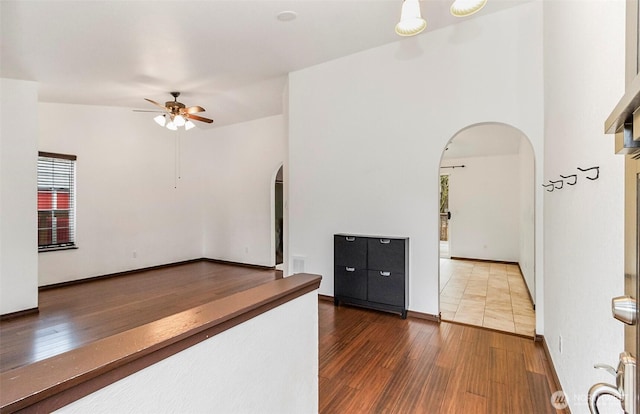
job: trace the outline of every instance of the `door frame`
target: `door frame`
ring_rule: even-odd
[[[270,192],[271,196],[270,209],[270,246],[271,256],[270,260],[273,267],[278,266],[276,255],[276,198],[276,193],[275,189],[280,171],[282,170],[282,223],[283,221],[282,227],[283,253],[282,262],[284,267],[285,257],[285,228],[286,224],[285,213],[285,197],[284,174],[284,164],[281,162],[272,174],[270,182]]]
[[[447,256],[442,257],[442,252],[441,245],[442,241],[439,239],[439,258],[446,258],[451,259],[451,239],[449,227],[449,218],[447,218],[447,238],[448,252]],[[439,206],[442,199],[442,181],[441,177],[444,176],[448,177],[447,182],[450,187],[450,182],[451,172],[440,172],[439,191]],[[438,213],[440,214],[440,224],[439,228],[441,228],[442,213]],[[450,211],[449,207],[449,203],[447,203],[447,211]]]

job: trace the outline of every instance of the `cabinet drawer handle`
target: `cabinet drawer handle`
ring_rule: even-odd
[[[345,238],[347,242],[351,242],[355,241],[356,238],[352,236],[349,236],[345,237]]]
[[[380,239],[380,243],[383,244],[390,244],[390,239]]]
[[[380,276],[386,277],[390,277],[391,276],[391,272],[385,271],[380,271]]]
[[[348,272],[354,272],[355,270],[355,268],[353,267],[347,267],[344,269]]]

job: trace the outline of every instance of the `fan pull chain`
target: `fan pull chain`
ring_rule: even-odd
[[[176,131],[175,148],[174,172],[174,188],[177,188],[178,182],[181,178],[181,157],[180,134],[180,130]]]

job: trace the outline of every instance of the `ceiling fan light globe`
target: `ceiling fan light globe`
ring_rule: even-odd
[[[184,126],[187,131],[195,127],[195,125],[192,121],[188,120],[187,119]]]
[[[177,130],[177,127],[173,121],[171,121],[166,124],[166,128],[170,130],[175,131]]]
[[[488,0],[455,0],[450,9],[451,15],[458,17],[462,17],[469,16],[477,12],[483,8]]]
[[[163,127],[164,127],[166,123],[166,119],[165,115],[156,115],[158,116],[154,117],[154,121],[159,125]]]
[[[420,6],[418,0],[404,0],[402,7],[400,22],[395,27],[396,33],[401,36],[412,36],[421,33],[426,27],[426,21],[421,16]]]
[[[173,120],[173,122],[177,127],[181,127],[185,125],[185,121],[186,122],[184,117],[180,115],[176,115]]]

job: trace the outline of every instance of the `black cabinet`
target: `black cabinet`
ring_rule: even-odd
[[[381,310],[399,313],[406,319],[408,300],[408,271],[409,267],[408,256],[408,238],[392,238],[377,236],[369,236],[342,234],[335,234],[334,239],[334,302],[336,306],[341,302]]]

